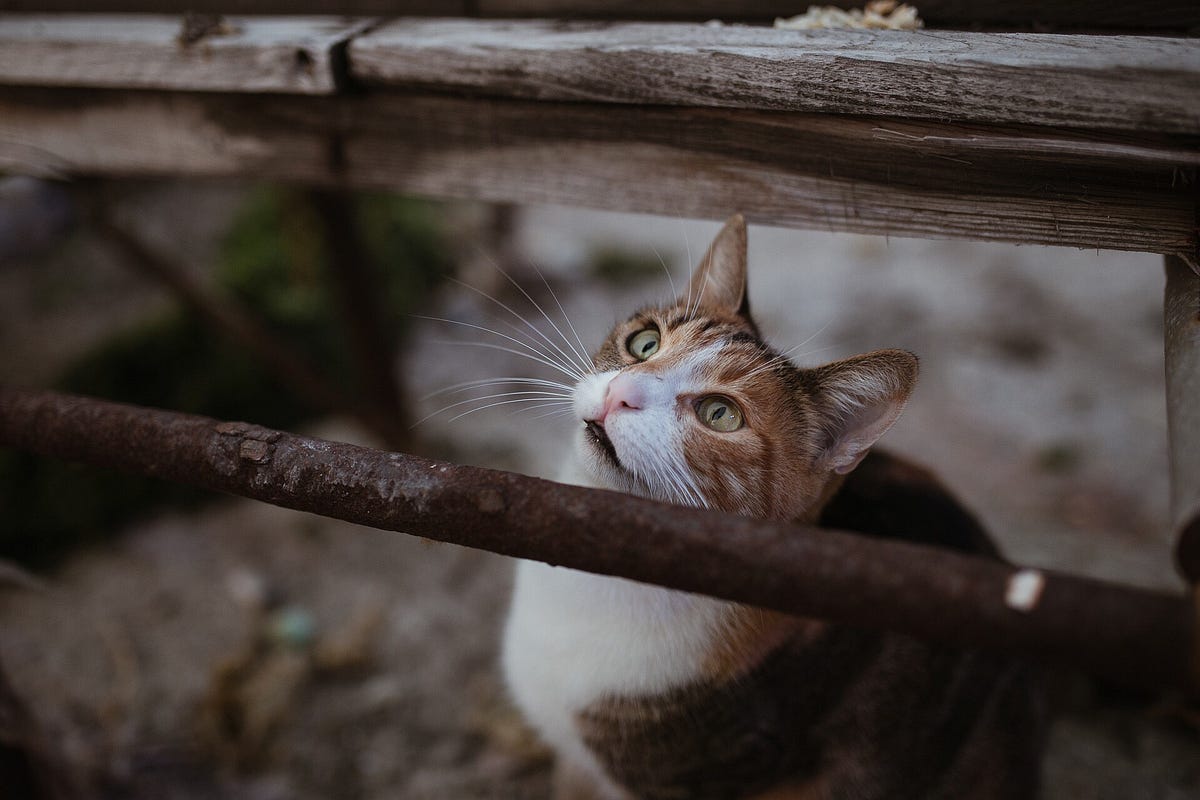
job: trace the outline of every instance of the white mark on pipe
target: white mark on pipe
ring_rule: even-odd
[[[1045,577],[1039,570],[1023,569],[1012,574],[1008,580],[1005,598],[1006,606],[1022,612],[1030,612],[1037,606],[1045,585]]]

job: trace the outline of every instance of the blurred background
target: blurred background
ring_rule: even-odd
[[[0,662],[65,774],[96,796],[142,798],[444,798],[548,796],[549,759],[506,702],[494,665],[512,566],[504,558],[0,449]],[[553,478],[574,422],[520,404],[489,407],[495,389],[456,390],[464,382],[506,376],[554,377],[535,362],[492,348],[517,321],[502,303],[552,335],[566,317],[589,348],[634,307],[672,296],[719,226],[714,222],[547,207],[520,208],[207,182],[67,185],[8,178],[0,182],[0,381],[180,410]],[[907,347],[923,359],[919,390],[883,444],[932,468],[982,519],[1012,561],[1177,591],[1169,538],[1162,349],[1162,262],[1159,256],[803,232],[750,225],[750,300],[767,337],[810,365],[881,347]],[[1175,699],[1139,695],[1071,675],[1062,681],[1063,716],[1052,733],[1047,798],[1180,798],[1200,796],[1200,716]],[[359,266],[360,290],[335,277],[349,260]]]

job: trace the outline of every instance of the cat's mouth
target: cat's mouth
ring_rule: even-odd
[[[586,433],[591,440],[597,447],[610,460],[612,464],[618,468],[623,468],[611,441],[602,425],[595,421],[585,421],[585,427]]]

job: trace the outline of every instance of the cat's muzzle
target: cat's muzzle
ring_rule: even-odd
[[[585,427],[586,433],[592,441],[617,468],[623,468],[614,447],[604,428],[599,422],[593,420],[591,421],[585,421]]]

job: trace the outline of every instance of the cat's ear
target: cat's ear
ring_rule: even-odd
[[[713,241],[704,257],[694,271],[685,296],[678,299],[681,304],[690,303],[691,308],[707,308],[749,316],[749,306],[746,285],[747,259],[747,234],[745,218],[739,213],[729,218]]]
[[[822,436],[816,467],[824,471],[845,474],[854,469],[872,446],[898,419],[915,385],[918,371],[918,361],[915,355],[903,350],[880,350],[823,366],[812,371],[816,381],[815,397],[821,422]]]

